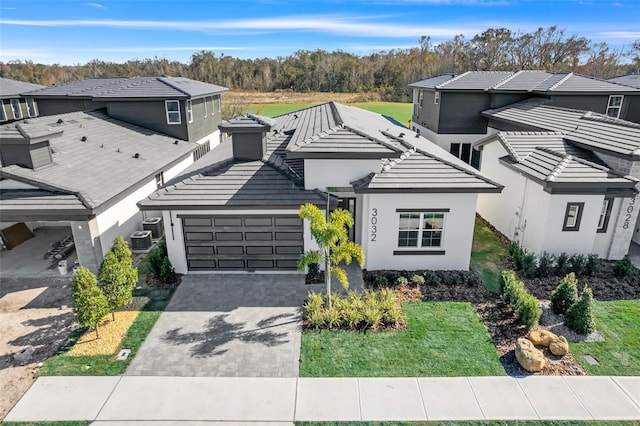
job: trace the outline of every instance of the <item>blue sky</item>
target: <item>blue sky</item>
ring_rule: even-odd
[[[42,63],[76,64],[95,59],[120,62],[128,60],[158,57],[188,62],[193,53],[203,50],[244,58],[285,56],[299,49],[342,50],[362,55],[377,51],[416,46],[421,35],[429,35],[434,42],[451,39],[455,34],[462,34],[468,39],[487,28],[505,27],[515,31],[530,32],[541,26],[556,25],[597,42],[605,41],[616,47],[628,46],[633,40],[640,39],[640,0],[305,0],[94,0],[86,1],[64,0],[0,0],[0,61],[29,60]]]

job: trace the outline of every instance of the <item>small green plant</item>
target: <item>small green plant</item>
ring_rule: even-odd
[[[409,281],[406,277],[402,276],[400,276],[396,281],[397,286],[404,286],[408,285]]]
[[[597,254],[588,254],[587,259],[585,267],[585,275],[592,276],[598,272],[599,272],[600,265],[598,259],[599,261],[599,258]]]
[[[331,308],[324,311],[324,316],[326,325],[330,328],[337,328],[342,324],[341,313],[339,307],[334,304]]]
[[[163,261],[168,255],[165,239],[159,243],[158,247],[152,250],[147,257],[148,268],[152,275],[158,279],[160,279]]]
[[[614,266],[614,275],[618,278],[625,278],[630,276],[633,274],[634,268],[628,255],[625,255],[624,258],[616,262]]]
[[[383,317],[383,313],[378,306],[371,304],[367,304],[363,311],[363,321],[368,328],[375,329],[379,326],[382,321]]]
[[[410,281],[412,285],[417,286],[423,286],[425,283],[425,278],[421,275],[415,274],[411,276]]]
[[[551,306],[552,310],[557,314],[565,314],[570,307],[578,300],[577,280],[573,272],[567,275],[561,280],[559,284],[552,292],[550,296]]]
[[[584,275],[586,270],[587,258],[585,255],[579,254],[574,254],[569,258],[570,270],[578,276]]]
[[[309,326],[317,329],[322,327],[324,324],[325,320],[325,316],[323,310],[318,310],[306,315],[306,318]]]
[[[168,284],[175,283],[177,280],[177,276],[173,267],[168,257],[164,257],[160,273],[160,279],[163,283]]]
[[[535,254],[525,251],[521,261],[521,270],[523,275],[527,278],[532,278],[536,275],[537,263],[537,258]]]
[[[565,321],[566,325],[573,330],[583,335],[586,335],[594,331],[595,327],[593,316],[593,295],[592,290],[585,285],[581,298],[567,310]]]
[[[569,257],[567,253],[564,252],[557,256],[556,261],[556,274],[560,276],[564,276],[568,274],[570,272],[570,268]]]
[[[534,326],[538,325],[542,311],[539,307],[539,301],[532,295],[528,293],[523,283],[517,280],[514,271],[503,271],[501,275],[503,280],[503,295],[504,299],[510,306],[518,316],[522,322],[530,328]]]
[[[320,267],[319,263],[309,263],[307,266],[307,277],[311,279],[315,278],[319,275],[320,271]]]
[[[522,270],[523,263],[525,252],[517,241],[512,241],[509,247],[509,254],[511,258],[513,264],[516,270]]]
[[[342,311],[342,315],[344,323],[349,329],[354,329],[358,327],[361,321],[361,314],[359,309],[353,306],[349,306]]]
[[[547,277],[551,275],[554,271],[555,260],[555,256],[545,251],[541,255],[538,260],[537,276],[542,277]]]
[[[77,317],[78,323],[84,327],[95,328],[96,335],[99,339],[99,333],[98,326],[102,320],[109,312],[109,305],[106,297],[97,285],[97,278],[93,273],[84,267],[80,267],[76,274],[74,275],[71,290],[71,296],[73,311]]]

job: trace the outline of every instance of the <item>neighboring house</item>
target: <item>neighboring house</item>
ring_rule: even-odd
[[[543,100],[550,105],[587,110],[630,121],[640,123],[640,89],[571,73],[553,73],[542,71],[473,71],[456,75],[452,74],[443,75],[416,82],[409,85],[413,90],[413,104],[412,129],[464,161],[478,167],[480,160],[480,155],[471,149],[471,144],[488,133],[488,119],[480,113],[485,110],[498,108],[532,98]]]
[[[640,89],[640,74],[630,74],[621,76],[608,79],[608,81]]]
[[[103,257],[117,235],[128,237],[133,232],[141,229],[142,215],[135,204],[194,162],[194,155],[201,146],[195,143],[181,140],[112,118],[101,111],[71,113],[25,120],[0,126],[0,178],[5,179],[0,186],[0,221],[3,229],[10,223],[25,222],[33,228],[43,225],[69,227],[74,239],[80,264],[96,272]]]
[[[350,238],[362,246],[366,256],[364,267],[368,269],[468,269],[478,193],[499,193],[503,187],[425,139],[377,114],[331,102],[270,119],[252,115],[225,122],[220,127],[230,138],[179,177],[138,204],[143,211],[162,209],[169,257],[177,272],[227,270],[295,270],[299,255],[305,250],[315,247],[308,228],[297,216],[301,203],[312,203],[324,210],[342,206],[353,214],[355,222]]]
[[[637,227],[638,208],[636,198],[640,168],[640,125],[597,113],[548,105],[542,99],[531,99],[500,108],[485,111],[481,114],[487,121],[489,135],[475,144],[475,148],[482,151],[480,172],[505,185],[504,191],[498,195],[480,194],[477,211],[501,232],[535,253],[595,253],[603,258],[617,260],[627,254],[631,241],[640,241],[640,231]]]
[[[44,86],[4,78],[0,78],[0,123],[10,122],[26,118],[37,117],[39,114],[37,102],[31,97],[22,97],[21,93],[46,87]]]
[[[181,77],[153,76],[151,77],[116,78],[91,78],[62,85],[24,92],[23,96],[36,99],[42,116],[59,114],[77,111],[88,111],[105,108],[107,113],[111,117],[134,124],[183,140],[199,143],[209,142],[214,147],[219,141],[217,126],[221,123],[220,95],[228,90],[226,88]]]

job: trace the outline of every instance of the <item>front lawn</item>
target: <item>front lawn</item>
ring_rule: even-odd
[[[135,355],[171,298],[175,289],[145,289],[134,292],[135,297],[149,297],[148,301],[128,330],[121,343],[120,347],[114,354],[108,355],[82,356],[74,356],[66,354],[85,332],[94,333],[94,331],[82,328],[75,332],[60,349],[57,353],[46,361],[41,369],[39,374],[43,376],[78,376],[82,375],[99,376],[110,376],[124,374]],[[127,359],[123,361],[114,360],[120,349],[131,349],[131,353]]]
[[[470,265],[472,270],[476,272],[482,279],[488,289],[497,292],[500,290],[500,272],[506,268],[504,261],[508,254],[508,249],[499,238],[480,218],[476,217],[475,224]]]
[[[394,331],[319,331],[307,330],[302,335],[300,377],[318,377],[451,376],[467,376],[506,375],[484,325],[471,305],[467,303],[439,302],[407,302],[402,305],[407,317],[407,329]]]
[[[603,334],[606,340],[602,342],[586,342],[569,344],[571,351],[579,362],[590,375],[640,375],[640,300],[620,300],[618,301],[595,301],[593,308],[596,325],[596,330]],[[583,357],[588,354],[596,359],[600,365],[591,365]]]

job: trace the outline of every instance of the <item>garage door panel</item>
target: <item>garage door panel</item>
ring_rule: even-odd
[[[190,270],[268,270],[279,269],[296,270],[299,255],[303,252],[303,243],[302,220],[295,215],[283,216],[255,215],[213,215],[201,217],[183,217],[184,240],[188,265]]]

